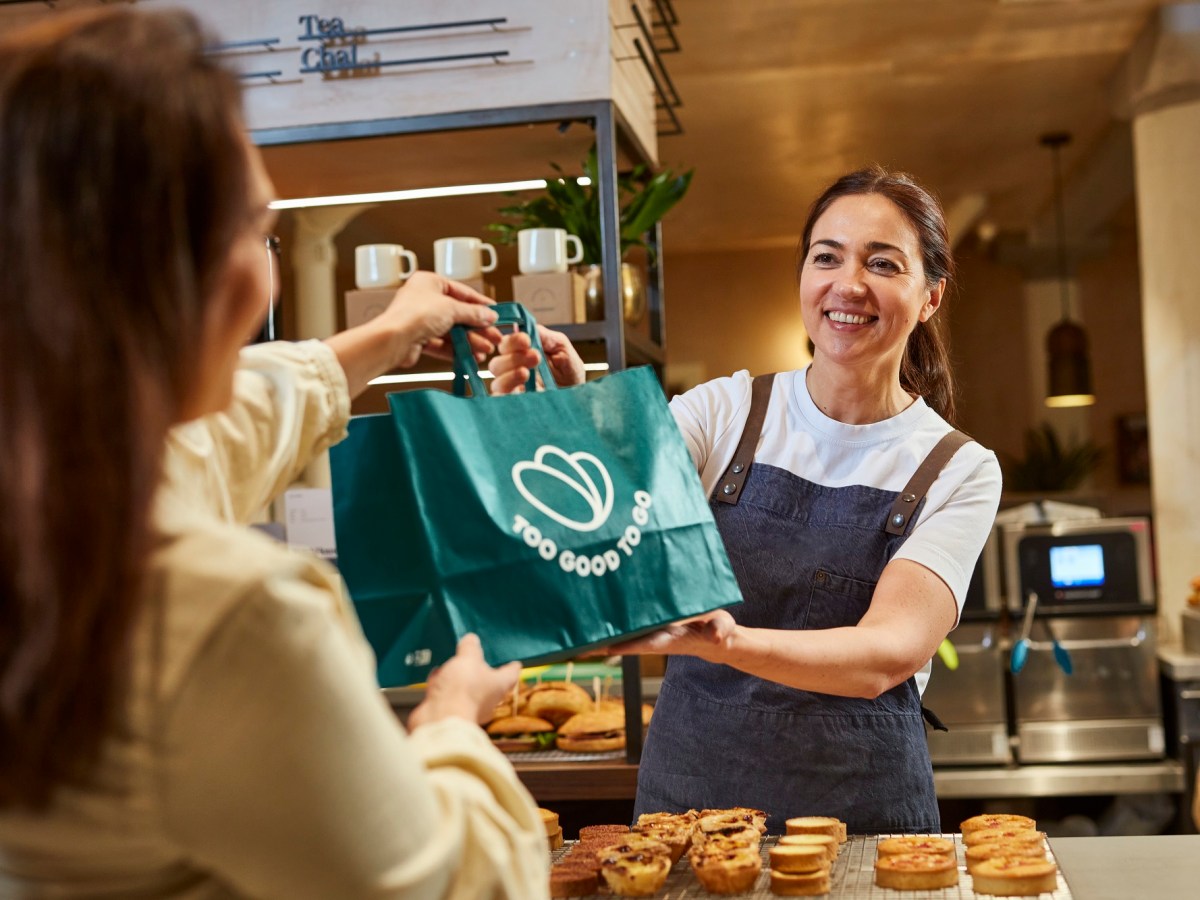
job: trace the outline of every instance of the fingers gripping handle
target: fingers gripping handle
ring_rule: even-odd
[[[528,310],[518,303],[499,303],[492,307],[497,313],[496,327],[515,326],[529,335],[532,347],[539,354],[539,362],[531,372],[525,389],[530,392],[537,390],[537,375],[541,376],[546,391],[556,388],[552,373],[546,361],[534,318]],[[470,383],[472,398],[486,398],[488,394],[481,377],[464,326],[456,325],[451,330],[455,367],[454,392],[456,396],[464,396],[466,385]]]

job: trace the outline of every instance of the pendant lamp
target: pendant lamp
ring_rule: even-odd
[[[1050,331],[1047,337],[1048,370],[1046,406],[1055,408],[1086,406],[1094,403],[1086,333],[1080,325],[1070,320],[1068,301],[1069,296],[1066,255],[1066,242],[1059,152],[1061,147],[1070,141],[1070,134],[1060,132],[1043,135],[1040,142],[1052,150],[1054,165],[1054,195],[1057,229],[1057,252],[1062,308],[1062,318]]]

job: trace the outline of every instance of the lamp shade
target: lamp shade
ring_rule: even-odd
[[[1093,395],[1086,334],[1083,328],[1064,318],[1049,333],[1047,339],[1048,363],[1048,390],[1045,402],[1048,407],[1068,407],[1092,405],[1095,399]]]

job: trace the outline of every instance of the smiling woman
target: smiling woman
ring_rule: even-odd
[[[636,812],[749,806],[767,810],[774,831],[790,816],[837,816],[855,833],[941,831],[925,735],[921,694],[934,652],[957,619],[975,561],[991,528],[1001,489],[996,456],[952,428],[953,390],[936,316],[954,273],[942,210],[912,178],[877,168],[851,173],[830,186],[814,204],[803,233],[799,283],[800,310],[814,345],[814,360],[807,369],[753,378],[746,371],[711,382],[673,399],[671,407],[702,480],[746,602],[610,649],[614,652],[671,654],[640,764]],[[492,366],[498,391],[523,382],[530,359],[522,337],[510,336]]]

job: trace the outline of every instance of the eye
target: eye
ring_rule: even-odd
[[[893,274],[901,271],[899,266],[892,260],[885,258],[876,258],[871,260],[868,264],[872,270],[886,274]]]
[[[833,253],[826,251],[819,251],[813,254],[812,261],[814,265],[826,267],[836,265],[838,260]]]

